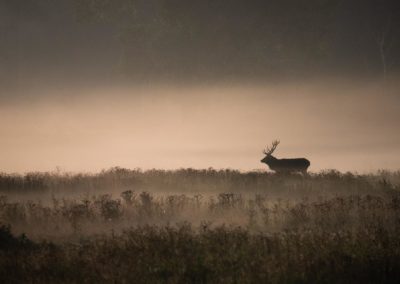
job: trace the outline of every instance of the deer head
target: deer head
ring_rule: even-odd
[[[274,140],[272,143],[271,147],[267,147],[267,148],[263,150],[263,152],[266,156],[260,161],[267,164],[268,164],[269,161],[273,160],[277,159],[276,158],[272,156],[272,152],[273,153],[280,142],[279,140]]]

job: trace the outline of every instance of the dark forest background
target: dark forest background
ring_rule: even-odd
[[[400,68],[400,11],[398,1],[392,0],[268,0],[190,0],[73,0],[0,0],[0,58],[1,62],[0,73],[5,82],[29,72],[47,74],[56,77],[96,78],[107,77],[113,67],[129,78],[139,80],[151,78],[172,80],[277,79],[296,79],[323,75],[344,76],[387,76],[395,74]]]

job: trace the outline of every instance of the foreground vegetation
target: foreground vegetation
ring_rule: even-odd
[[[113,282],[124,283],[238,283],[312,283],[316,282],[395,283],[400,282],[400,192],[398,172],[384,172],[368,175],[344,174],[332,171],[308,175],[281,176],[257,172],[242,173],[235,171],[196,170],[162,171],[143,171],[114,168],[98,174],[80,174],[40,173],[23,175],[0,175],[0,259],[0,278],[2,282],[91,283]]]
[[[16,239],[9,237],[9,245],[1,250],[0,267],[0,276],[4,281],[21,283],[28,282],[80,282],[98,283],[105,282],[138,283],[159,283],[163,282],[180,283],[196,282],[233,283],[241,282],[248,283],[289,283],[293,282],[308,283],[322,282],[327,283],[339,282],[362,283],[398,283],[400,279],[400,238],[398,232],[389,232],[380,226],[350,231],[327,232],[323,230],[307,231],[289,231],[270,235],[260,234],[250,234],[247,230],[240,228],[219,227],[212,229],[205,226],[197,232],[187,224],[176,228],[166,227],[160,228],[151,226],[129,230],[120,235],[80,241],[79,243],[68,243],[57,245],[49,243],[32,243],[22,237]],[[9,235],[4,228],[1,234],[3,239]]]

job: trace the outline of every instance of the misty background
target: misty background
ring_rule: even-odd
[[[400,169],[400,138],[398,127],[400,116],[398,73],[400,66],[400,10],[396,1],[285,0],[259,1],[228,0],[208,1],[146,0],[0,0],[0,171],[16,172],[53,170],[57,167],[67,171],[95,171],[113,166],[151,168],[210,167],[248,170],[266,167],[261,164],[262,150],[275,138],[282,140],[276,151],[276,157],[306,157],[311,160],[311,171],[328,168],[357,171],[368,171],[380,169]]]

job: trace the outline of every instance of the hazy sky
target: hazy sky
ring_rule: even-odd
[[[222,6],[210,7],[205,1],[193,1],[197,6],[188,5],[183,0],[178,7],[171,1],[151,1],[110,1],[112,10],[102,6],[96,11],[90,11],[87,0],[0,0],[0,172],[49,171],[58,167],[66,171],[96,171],[114,166],[171,169],[183,167],[205,168],[209,167],[248,170],[266,168],[260,161],[263,157],[262,151],[274,138],[282,141],[275,153],[277,157],[305,157],[311,160],[311,171],[332,168],[340,170],[364,171],[400,168],[400,135],[398,129],[400,118],[400,85],[395,74],[399,67],[399,35],[396,1],[367,1],[360,13],[360,3],[329,1],[318,3],[294,1],[255,1],[252,6],[245,1],[219,2]],[[162,84],[158,78],[185,78],[178,83]],[[385,37],[384,62],[376,38]],[[124,3],[136,4],[129,9],[121,8]],[[387,65],[387,79],[385,83],[383,63]],[[310,13],[312,6],[321,14]],[[142,71],[146,76],[140,82]]]
[[[311,162],[310,170],[314,171],[329,168],[362,172],[379,169],[400,169],[400,135],[398,129],[400,110],[398,86],[373,83],[356,84],[333,82],[323,84],[318,82],[266,85],[265,86],[161,87],[138,87],[128,86],[42,90],[40,94],[32,94],[30,99],[3,100],[0,106],[0,171],[17,172],[54,170],[57,166],[66,171],[96,171],[113,166],[151,168],[209,167],[247,170],[265,168],[259,161],[263,158],[262,151],[273,139],[280,139],[281,143],[276,150],[276,157],[307,157]]]

